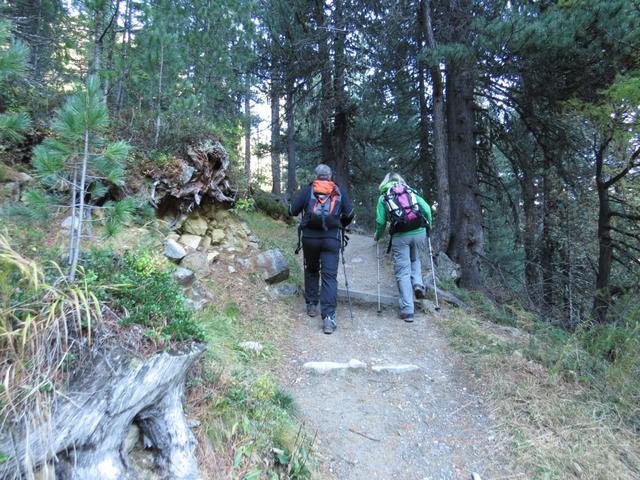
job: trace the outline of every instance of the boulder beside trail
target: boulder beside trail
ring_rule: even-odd
[[[208,224],[206,219],[196,215],[190,217],[186,220],[182,226],[183,231],[186,233],[200,236],[204,236],[206,233],[208,228]]]
[[[456,282],[461,278],[461,269],[460,265],[456,263],[448,257],[446,253],[442,252],[434,252],[434,256],[433,261],[436,272],[436,277],[441,280]],[[422,263],[424,271],[429,275],[431,275],[431,263],[429,257],[429,252],[426,248],[423,252],[423,259]]]
[[[0,166],[0,204],[4,200],[19,201],[27,185],[35,180],[30,175],[16,170],[3,163]]]
[[[217,245],[221,243],[224,239],[225,237],[225,233],[224,229],[216,228],[211,231],[210,237],[212,246],[213,245]]]
[[[185,295],[186,297],[185,304],[189,307],[196,311],[203,309],[207,305],[212,303],[214,299],[212,292],[207,287],[204,283],[196,279],[189,288],[185,288]]]
[[[165,243],[164,253],[166,257],[173,261],[179,261],[186,256],[187,253],[184,247],[175,240],[170,238],[168,238]]]
[[[281,282],[289,278],[289,265],[282,252],[278,249],[272,249],[259,254],[255,256],[251,259],[251,263],[254,268],[259,271],[262,277],[267,283],[272,284]]]
[[[178,267],[174,274],[174,278],[176,282],[184,287],[189,287],[195,280],[195,275],[193,271],[186,268]]]
[[[179,237],[179,242],[187,248],[192,250],[196,250],[200,245],[202,237],[196,235],[190,234],[184,234]]]
[[[181,262],[180,266],[186,269],[193,271],[197,276],[202,277],[207,276],[210,272],[209,261],[206,254],[202,252],[191,252],[184,257]]]
[[[73,228],[77,229],[79,225],[79,217],[76,217],[75,220],[72,216],[68,216],[64,218],[64,219],[61,223],[61,228],[65,230],[71,230],[73,226]]]

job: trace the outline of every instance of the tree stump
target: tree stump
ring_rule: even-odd
[[[204,350],[204,345],[192,344],[181,351],[159,353],[143,360],[118,347],[98,354],[86,363],[91,365],[77,374],[64,396],[58,395],[52,406],[51,414],[33,429],[0,433],[0,451],[10,458],[0,465],[0,479],[27,479],[27,472],[42,469],[55,464],[56,480],[123,480],[133,473],[129,465],[126,439],[131,425],[136,423],[153,454],[155,466],[161,478],[177,480],[195,480],[199,478],[194,452],[196,441],[185,421],[182,405],[185,378],[188,370]]]

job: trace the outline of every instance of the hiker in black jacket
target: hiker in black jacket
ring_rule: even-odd
[[[317,306],[319,301],[323,324],[323,332],[330,335],[336,328],[337,275],[341,242],[341,230],[351,222],[354,215],[351,202],[344,190],[331,181],[332,173],[330,167],[324,164],[320,164],[315,168],[315,181],[302,188],[294,197],[289,208],[289,214],[293,216],[303,213],[299,229],[304,258],[305,297],[308,315],[312,317],[317,316]],[[321,287],[318,286],[321,278]]]

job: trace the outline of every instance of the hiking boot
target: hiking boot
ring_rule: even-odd
[[[405,322],[410,323],[414,321],[414,315],[413,313],[409,313],[401,312],[400,315],[400,319],[404,320]]]
[[[426,298],[426,291],[424,287],[422,286],[417,286],[415,287],[414,288],[414,294],[416,299],[422,299]]]
[[[314,317],[316,316],[318,312],[317,308],[317,304],[312,303],[308,303],[306,306],[307,314],[310,317]]]
[[[323,318],[323,332],[326,334],[331,334],[335,331],[337,327],[335,319],[335,315],[331,316],[327,316]]]

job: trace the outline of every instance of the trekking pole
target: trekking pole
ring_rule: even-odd
[[[435,271],[434,267],[433,258],[432,247],[429,232],[427,231],[428,244],[429,248],[429,253],[431,265],[432,274],[433,278],[434,289],[435,301],[435,310],[439,312],[440,308],[438,301],[438,296],[437,291]]]
[[[341,231],[342,234],[341,251],[343,270],[345,281],[345,287],[347,292],[348,302],[350,314],[351,321],[353,324],[353,314],[351,300],[348,280],[346,270],[346,264],[344,256],[344,249],[346,241],[345,242],[345,237],[344,228]]]
[[[377,306],[378,304],[377,310],[377,314],[381,314],[381,306],[380,283],[380,262],[379,247],[379,243],[380,242],[376,241],[376,248],[377,270]]]

